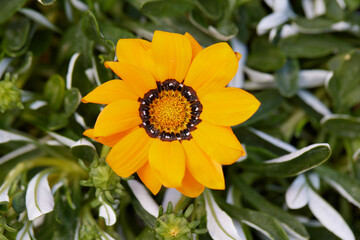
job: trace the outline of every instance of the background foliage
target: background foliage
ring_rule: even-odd
[[[360,235],[360,174],[359,170],[360,146],[360,0],[305,0],[301,1],[259,0],[60,0],[0,0],[0,166],[0,239],[167,239],[160,222],[175,218],[182,219],[182,229],[195,233],[194,239],[353,239]],[[114,74],[103,66],[104,61],[114,59],[116,41],[121,38],[142,38],[151,40],[154,29],[180,33],[190,32],[204,47],[219,41],[229,41],[235,50],[243,54],[238,73],[230,85],[243,88],[255,94],[262,104],[258,112],[246,123],[233,127],[235,134],[246,147],[247,157],[234,165],[225,167],[226,191],[207,191],[195,200],[183,197],[170,189],[164,189],[156,196],[152,196],[135,180],[119,179],[103,161],[109,149],[83,138],[82,132],[94,123],[100,110],[100,106],[80,104],[80,98],[100,84],[114,78]],[[170,206],[158,219],[158,203],[166,208],[168,200],[173,201],[174,209]],[[172,214],[189,208],[184,214]],[[188,239],[185,234],[180,239]]]

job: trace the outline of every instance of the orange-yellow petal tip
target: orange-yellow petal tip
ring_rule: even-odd
[[[240,53],[236,52],[235,53],[235,54],[237,58],[238,62],[241,58],[242,56]]]
[[[94,129],[88,129],[84,131],[83,134],[83,135],[93,139],[95,138],[94,133]]]

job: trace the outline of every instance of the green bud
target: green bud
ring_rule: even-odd
[[[195,233],[195,228],[199,225],[200,221],[198,220],[190,223],[187,219],[192,213],[194,209],[194,205],[190,205],[183,215],[182,210],[176,213],[173,212],[173,206],[170,201],[164,214],[162,209],[159,211],[160,215],[156,221],[154,229],[156,233],[156,238],[160,240],[188,240],[192,239],[192,233]]]
[[[89,175],[92,182],[94,186],[95,187],[105,191],[108,190],[114,190],[117,186],[117,185],[120,181],[120,177],[116,175],[106,163],[102,163],[95,167],[91,166],[90,172]]]
[[[0,112],[5,112],[6,110],[16,108],[23,109],[23,106],[21,102],[21,90],[17,88],[17,86],[10,80],[10,76],[8,73],[5,77],[5,80],[1,81],[0,82]]]

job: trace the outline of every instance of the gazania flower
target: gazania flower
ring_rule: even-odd
[[[81,100],[85,103],[89,102],[107,105],[99,115],[93,129],[86,130],[83,134],[112,148],[105,160],[120,177],[128,177],[136,172],[145,185],[155,194],[159,191],[162,185],[171,188],[175,188],[189,197],[195,197],[202,193],[204,186],[213,189],[224,189],[225,185],[222,166],[231,164],[246,154],[230,127],[246,121],[258,108],[260,104],[256,98],[244,90],[226,87],[237,71],[240,54],[234,53],[227,43],[218,43],[203,49],[193,37],[187,33],[185,35],[156,31],[151,42],[139,39],[122,39],[118,41],[116,52],[118,61],[106,62],[105,66],[115,72],[122,80],[111,80],[99,86]]]

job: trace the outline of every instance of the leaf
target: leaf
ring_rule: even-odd
[[[360,182],[356,179],[352,178],[347,175],[334,170],[329,167],[325,166],[320,166],[314,170],[331,186],[350,202],[359,208],[360,208]]]
[[[28,48],[30,43],[31,37],[33,36],[30,36],[31,25],[30,21],[26,18],[19,18],[17,19],[13,19],[7,26],[3,42],[3,49],[6,54],[12,57],[16,57],[24,54]]]
[[[351,230],[347,224],[338,212],[322,198],[313,190],[309,187],[309,207],[311,211],[314,215],[322,224],[326,228],[337,236],[342,239],[351,240],[355,240],[354,235]]]
[[[31,222],[25,221],[25,222],[24,226],[20,229],[16,236],[16,240],[30,240],[34,239],[33,236],[34,236],[33,227]]]
[[[248,145],[265,148],[266,149],[278,155],[281,155],[298,150],[295,147],[279,139],[275,138],[270,135],[258,130],[253,128],[249,128],[239,127],[236,126],[232,128],[234,133],[240,141],[241,142]]]
[[[328,132],[335,135],[340,137],[351,138],[359,138],[360,136],[360,118],[355,118],[348,115],[332,114],[334,115],[326,115],[321,121],[321,123]]]
[[[45,16],[38,12],[32,9],[27,8],[23,8],[18,11],[23,14],[35,22],[52,30],[55,32],[60,33],[61,31],[60,29],[48,20]]]
[[[207,227],[208,231],[210,235],[213,239],[232,240],[241,240],[240,236],[239,236],[232,220],[223,210],[221,210],[214,200],[213,197],[208,189],[205,189],[204,194],[206,207]]]
[[[154,217],[158,217],[159,207],[152,197],[150,195],[146,189],[142,184],[135,180],[130,180],[126,181],[128,182],[130,188],[137,199],[140,203],[143,208]]]
[[[116,214],[112,206],[111,206],[105,202],[104,202],[102,198],[100,196],[100,202],[102,203],[99,209],[99,216],[105,219],[105,223],[107,226],[111,226],[115,224],[116,222]]]
[[[71,89],[72,88],[72,84],[73,74],[76,62],[78,59],[80,55],[80,53],[78,52],[76,53],[74,53],[71,58],[69,63],[68,70],[66,76],[66,87],[67,89]]]
[[[307,107],[312,109],[313,110],[318,114],[321,116],[325,116],[333,114],[331,112],[326,105],[310,92],[305,90],[301,90],[299,91],[298,92],[298,96],[304,104],[306,104]]]
[[[5,182],[1,185],[0,190],[0,204],[4,203],[9,202],[9,198],[8,194],[10,187],[11,184],[9,184]]]
[[[298,86],[299,72],[300,68],[298,60],[294,59],[288,59],[283,67],[277,71],[276,70],[275,76],[275,80],[277,84],[278,89],[281,94],[282,95],[286,97],[290,97],[294,96],[297,92],[298,90]]]
[[[45,86],[44,93],[44,95],[47,100],[48,101],[51,108],[56,111],[59,110],[62,105],[65,93],[65,83],[63,79],[60,75],[53,75],[47,82]]]
[[[289,239],[286,233],[277,220],[268,214],[258,211],[242,208],[224,203],[223,201],[219,201],[219,204],[229,215],[235,219],[237,219],[243,223],[260,232],[270,239],[273,240],[284,240]]]
[[[163,200],[161,205],[162,205],[164,209],[166,209],[168,205],[169,202],[172,202],[173,206],[176,206],[179,201],[183,195],[180,192],[173,188],[167,188],[165,192]]]
[[[64,98],[64,103],[65,115],[69,117],[73,114],[79,105],[81,101],[81,95],[78,89],[76,88],[73,88],[66,90]]]
[[[255,38],[252,42],[251,46],[251,50],[248,57],[247,62],[247,66],[260,71],[265,72],[270,72],[275,71],[279,69],[284,65],[286,61],[286,57],[284,53],[281,49],[275,47],[265,38]]]
[[[285,13],[287,12],[274,12],[268,15],[262,19],[261,20],[257,26],[257,31],[258,35],[262,35],[264,34],[271,29],[276,27],[286,22],[289,18],[289,16]]]
[[[308,202],[308,197],[307,188],[308,188],[305,177],[302,174],[296,177],[296,178],[287,190],[285,196],[286,202],[290,209],[298,209],[304,207]]]
[[[137,1],[132,1],[133,6],[134,5],[141,11],[145,14],[152,16],[161,17],[168,17],[179,16],[184,14],[189,11],[193,8],[194,4],[192,1],[186,0],[170,0],[172,1],[164,0],[135,0]]]
[[[5,143],[11,141],[19,141],[32,142],[33,140],[20,134],[11,132],[9,131],[0,129],[0,144],[3,143]]]
[[[30,221],[31,221],[49,212],[53,211],[54,207],[54,199],[47,179],[50,173],[43,171],[34,176],[29,183],[28,187],[26,191],[26,205],[28,217]]]
[[[288,57],[295,58],[314,58],[323,57],[331,54],[349,50],[353,47],[351,45],[343,40],[330,35],[323,34],[315,35],[311,35],[299,34],[282,39],[279,43],[279,47]]]
[[[94,145],[85,139],[83,138],[79,140],[72,145],[71,146],[71,153],[76,157],[86,161],[91,162],[93,161],[96,154],[96,150]]]
[[[231,178],[234,185],[253,206],[259,210],[270,215],[275,218],[293,235],[298,237],[298,239],[308,239],[309,235],[306,230],[304,226],[293,216],[279,207],[271,203],[264,198],[252,188],[248,185],[238,176],[231,174]]]
[[[360,102],[360,94],[358,94],[360,91],[360,69],[353,66],[360,66],[360,50],[352,50],[352,51],[338,58],[336,62],[337,67],[334,72],[334,75],[330,79],[327,85],[327,89],[331,96],[334,101],[335,107],[338,113],[345,112],[347,109]]]
[[[23,6],[26,2],[26,0],[10,0],[12,1],[6,0],[0,0],[0,4],[1,8],[0,13],[0,24],[2,24],[7,20]]]
[[[54,132],[49,131],[48,134],[54,138],[60,143],[66,146],[70,147],[74,145],[75,143],[75,141],[71,139],[64,136],[58,134]]]
[[[14,195],[12,202],[12,205],[15,211],[19,214],[20,214],[25,211],[26,211],[25,196],[25,190],[22,190],[18,192]]]
[[[37,1],[44,5],[49,5],[53,4],[56,0],[39,0]]]
[[[211,19],[213,20],[217,20],[220,18],[223,13],[224,9],[224,5],[222,1],[220,0],[196,0],[195,3],[196,5],[199,9],[206,17]]]
[[[253,171],[258,172],[266,176],[281,177],[288,177],[296,175],[309,170],[323,163],[329,158],[331,154],[331,150],[329,145],[325,143],[319,144],[313,144],[308,146],[289,154],[285,155],[281,157],[266,161],[262,163],[249,163],[246,161],[240,165],[245,168]]]

